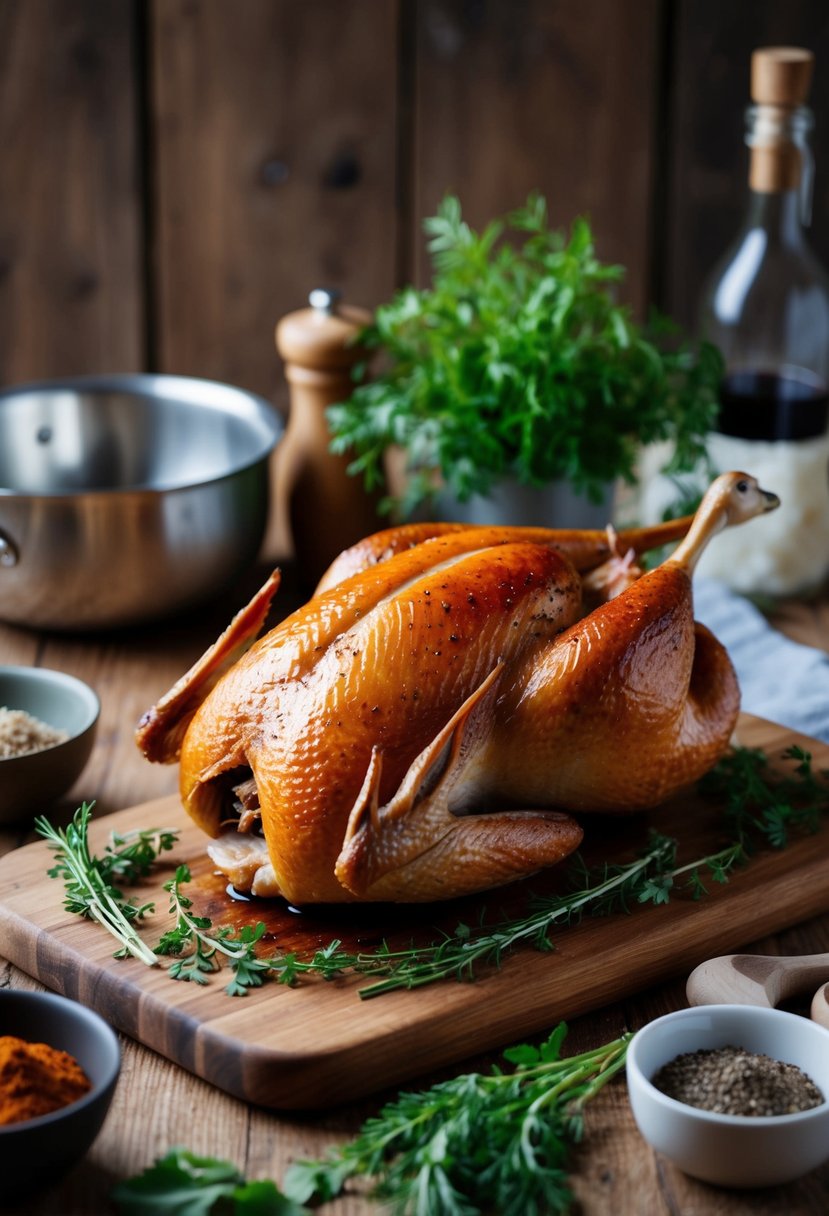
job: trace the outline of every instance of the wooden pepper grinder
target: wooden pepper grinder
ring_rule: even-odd
[[[330,435],[325,416],[327,406],[347,399],[353,390],[352,368],[366,353],[353,343],[358,332],[372,319],[368,311],[339,303],[339,292],[317,289],[309,294],[309,307],[286,315],[275,327],[276,348],[285,363],[285,375],[290,387],[290,407],[286,432],[278,450],[277,501],[288,517],[300,585],[304,592],[311,592],[324,571],[339,552],[382,526],[376,511],[376,500],[366,492],[361,477],[347,474],[350,456],[333,454],[329,449]]]

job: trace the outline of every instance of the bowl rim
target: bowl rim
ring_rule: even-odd
[[[690,1019],[692,1014],[707,1013],[713,1017],[720,1016],[718,1012],[745,1015],[751,1020],[768,1022],[786,1020],[813,1028],[805,1033],[826,1036],[826,1045],[829,1049],[829,1030],[808,1018],[772,1007],[731,1004],[710,1004],[690,1007],[670,1012],[648,1022],[635,1033],[629,1044],[626,1059],[626,1070],[650,1099],[666,1111],[710,1125],[731,1128],[782,1128],[826,1118],[829,1107],[829,1093],[822,1086],[823,1102],[806,1110],[771,1116],[752,1116],[721,1113],[694,1106],[671,1097],[657,1088],[643,1069],[638,1058],[641,1045],[652,1027],[657,1034],[668,1021],[674,1023]],[[695,1050],[689,1046],[676,1054]]]
[[[19,1135],[81,1113],[85,1108],[94,1104],[116,1083],[121,1070],[122,1054],[117,1034],[101,1015],[78,1001],[54,992],[41,992],[36,990],[12,989],[0,994],[0,1000],[13,1000],[21,1004],[52,1006],[58,1020],[66,1017],[86,1023],[94,1028],[94,1033],[107,1043],[112,1058],[102,1078],[93,1083],[89,1091],[76,1100],[48,1113],[14,1123],[0,1125],[0,1137]]]
[[[100,698],[93,688],[80,678],[56,669],[33,666],[7,664],[0,666],[0,686],[5,675],[45,685],[59,685],[75,694],[83,703],[86,710],[86,715],[82,726],[70,734],[68,738],[42,748],[12,756],[0,757],[0,766],[12,762],[31,760],[51,754],[72,744],[94,727],[100,716],[101,708]],[[0,705],[4,702],[0,695]],[[11,705],[6,708],[19,708]]]
[[[7,401],[33,394],[50,392],[125,393],[137,398],[170,397],[220,413],[228,413],[227,405],[245,406],[245,421],[252,422],[261,433],[253,454],[212,476],[195,479],[173,480],[155,485],[138,482],[134,485],[29,491],[0,485],[0,499],[17,500],[45,499],[50,501],[71,500],[88,497],[147,495],[153,497],[191,490],[224,481],[260,464],[268,457],[285,431],[285,422],[276,406],[261,395],[226,382],[200,377],[163,373],[116,373],[87,375],[26,381],[0,389],[0,410]]]

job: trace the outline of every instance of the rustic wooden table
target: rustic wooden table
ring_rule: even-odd
[[[108,1197],[115,1182],[137,1172],[174,1145],[184,1145],[196,1152],[232,1160],[250,1177],[281,1178],[288,1163],[298,1156],[320,1156],[328,1146],[345,1140],[389,1093],[319,1115],[288,1116],[248,1107],[125,1037],[122,1073],[108,1120],[89,1154],[59,1186],[16,1207],[12,1216],[99,1216],[112,1210]],[[98,738],[90,763],[75,789],[49,816],[64,823],[81,799],[95,799],[97,817],[176,791],[176,769],[147,765],[133,744],[133,728],[141,713],[175,681],[220,630],[245,597],[237,593],[181,622],[95,637],[65,636],[0,626],[0,664],[41,665],[79,675],[96,689],[103,703]],[[633,1123],[623,1080],[616,1081],[591,1105],[585,1141],[574,1159],[573,1183],[582,1216],[736,1216],[737,1212],[761,1216],[823,1216],[829,1206],[829,1164],[791,1186],[756,1192],[729,1192],[694,1182],[647,1148]],[[594,1046],[686,1003],[682,979],[572,1021],[567,1045],[574,1051]],[[798,641],[829,648],[829,602],[784,605],[776,615],[776,624]],[[768,954],[829,951],[829,911],[818,919],[745,946]],[[354,1194],[322,1209],[347,1216],[379,1210],[376,1205]],[[0,958],[0,987],[36,988],[36,982]],[[0,832],[0,854],[34,839],[23,829]],[[458,1071],[490,1066],[491,1058],[458,1061]]]

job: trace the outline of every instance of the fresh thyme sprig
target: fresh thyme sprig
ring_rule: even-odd
[[[731,873],[763,842],[782,848],[793,832],[815,831],[829,806],[826,774],[815,774],[810,754],[795,746],[783,754],[796,765],[791,774],[773,772],[763,751],[737,747],[700,784],[701,792],[724,805],[725,823],[732,838],[718,850],[677,866],[676,842],[653,832],[642,855],[625,863],[588,869],[578,855],[568,865],[573,888],[569,893],[532,899],[526,913],[489,923],[483,912],[477,925],[460,924],[431,943],[393,948],[384,942],[374,952],[348,952],[336,938],[307,958],[293,952],[265,955],[261,946],[266,927],[261,921],[235,931],[194,913],[192,901],[182,889],[192,876],[183,865],[166,885],[176,922],[151,952],[130,924],[153,909],[124,899],[112,880],[131,881],[146,875],[159,853],[176,842],[175,832],[142,832],[114,840],[101,859],[89,854],[86,831],[92,807],[83,804],[66,832],[58,832],[44,819],[37,821],[38,829],[58,851],[59,863],[49,873],[66,881],[68,910],[97,919],[123,943],[123,950],[154,964],[161,955],[176,956],[168,971],[172,978],[204,984],[226,962],[232,977],[225,991],[240,997],[270,978],[291,986],[307,975],[331,981],[353,973],[373,979],[359,993],[364,1000],[394,990],[421,987],[444,979],[471,980],[487,967],[498,967],[508,953],[525,944],[540,950],[551,950],[550,930],[575,922],[585,915],[605,915],[643,903],[664,904],[680,889],[698,899],[707,892],[706,881],[727,882]]]
[[[132,883],[147,875],[160,853],[172,849],[179,836],[175,830],[140,830],[124,835],[113,835],[102,856],[94,856],[89,849],[88,830],[93,804],[83,802],[66,829],[57,829],[44,817],[35,818],[34,825],[37,832],[47,840],[55,855],[56,863],[48,872],[49,876],[63,879],[66,893],[64,905],[69,912],[95,920],[122,944],[115,957],[123,957],[128,954],[151,966],[157,962],[157,957],[138,935],[133,925],[155,909],[153,903],[138,905],[123,895],[118,883]]]
[[[243,926],[237,934],[229,926],[213,928],[211,919],[192,912],[192,900],[183,894],[181,886],[192,879],[187,865],[179,865],[173,878],[163,888],[170,893],[170,912],[176,916],[176,925],[164,934],[155,948],[156,954],[181,956],[168,968],[171,978],[203,984],[207,983],[207,974],[219,970],[221,963],[218,955],[224,955],[234,975],[226,990],[231,995],[240,995],[249,988],[261,985],[269,964],[256,957],[254,948],[264,933],[265,925],[261,922],[254,926]]]
[[[374,969],[363,965],[356,970],[387,970],[386,977],[360,991],[361,998],[371,998],[396,989],[421,987],[443,979],[474,979],[483,967],[499,967],[505,955],[526,942],[541,952],[553,949],[549,934],[554,927],[576,923],[586,914],[598,916],[629,910],[632,903],[668,903],[671,890],[686,885],[696,899],[705,891],[702,875],[707,872],[714,881],[727,881],[727,875],[743,858],[742,849],[731,846],[677,868],[676,864],[676,841],[653,832],[646,848],[639,857],[625,864],[586,868],[580,856],[573,860],[571,873],[577,885],[569,894],[533,898],[527,916],[507,919],[490,926],[459,925],[453,934],[434,944],[392,952],[381,948],[370,958],[378,960]]]
[[[715,881],[722,881],[743,856],[741,848],[732,846],[677,868],[675,840],[653,833],[642,855],[624,864],[587,868],[577,860],[574,864],[575,889],[562,895],[534,898],[526,915],[472,926],[463,923],[431,944],[391,949],[385,942],[372,952],[348,953],[336,939],[304,960],[294,953],[259,956],[256,949],[266,928],[261,922],[235,933],[229,927],[214,928],[210,919],[192,914],[192,903],[180,889],[190,878],[189,871],[182,865],[166,888],[171,894],[171,910],[177,917],[176,925],[155,948],[158,953],[183,956],[169,970],[173,978],[201,983],[221,966],[217,953],[226,955],[234,977],[226,990],[236,997],[261,984],[269,974],[283,984],[294,985],[302,976],[313,975],[329,981],[351,973],[378,978],[359,992],[365,1000],[393,990],[421,987],[444,979],[473,980],[486,967],[499,967],[505,955],[526,943],[539,950],[551,950],[550,929],[578,921],[584,914],[605,915],[645,902],[667,903],[671,889],[686,885],[696,898],[704,892],[702,874],[707,872]]]
[[[342,1192],[348,1179],[361,1177],[373,1180],[372,1196],[389,1202],[397,1216],[471,1216],[492,1211],[502,1216],[534,1216],[569,1212],[573,1200],[566,1172],[571,1148],[583,1135],[583,1107],[624,1066],[629,1034],[593,1050],[563,1060],[560,1055],[567,1028],[562,1022],[539,1048],[523,1044],[504,1053],[516,1070],[507,1073],[496,1067],[488,1074],[473,1073],[458,1076],[418,1093],[404,1093],[365,1123],[356,1139],[338,1148],[322,1161],[301,1161],[289,1167],[283,1184],[286,1195],[298,1203],[330,1201]]]
[[[666,837],[653,834],[645,853],[625,865],[605,865],[589,871],[578,858],[574,863],[578,877],[576,889],[567,894],[534,898],[528,913],[522,917],[512,917],[491,925],[458,925],[453,933],[437,943],[391,951],[382,946],[374,956],[388,976],[361,991],[361,997],[370,998],[395,989],[420,987],[447,978],[474,979],[482,966],[498,967],[506,953],[527,942],[538,950],[547,951],[553,948],[548,935],[553,926],[575,922],[588,910],[594,914],[604,914],[616,909],[624,909],[631,900],[638,900],[648,880],[672,868],[676,851],[675,842]]]

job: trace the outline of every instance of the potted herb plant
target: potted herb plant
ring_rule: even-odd
[[[519,211],[476,232],[463,219],[458,198],[448,196],[425,225],[433,264],[433,283],[428,289],[404,288],[379,309],[360,341],[382,354],[382,367],[348,399],[327,410],[333,450],[355,456],[349,468],[373,490],[384,483],[386,454],[401,448],[407,469],[403,489],[383,504],[405,517],[433,504],[437,494],[445,515],[447,495],[461,504],[490,497],[512,482],[525,490],[563,484],[584,502],[606,502],[608,487],[619,481],[635,484],[637,454],[643,446],[670,440],[670,474],[693,467],[704,451],[704,440],[716,411],[722,358],[711,345],[690,346],[667,319],[655,314],[645,328],[637,325],[613,293],[625,271],[597,260],[589,222],[577,219],[568,235],[549,229],[545,199],[534,194]],[[504,521],[568,523],[560,519]]]

